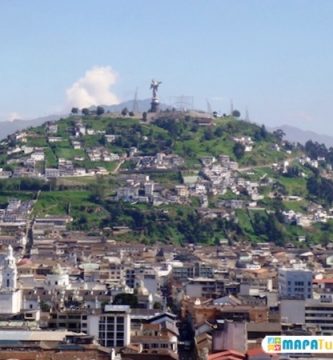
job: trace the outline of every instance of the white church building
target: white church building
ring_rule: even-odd
[[[5,258],[3,267],[2,272],[2,279],[0,291],[0,314],[16,314],[20,312],[22,303],[22,292],[17,286],[17,271],[16,262],[15,258],[13,254],[13,249],[10,245],[8,248],[8,254]]]

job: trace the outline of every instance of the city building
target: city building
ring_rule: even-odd
[[[278,278],[279,288],[279,294],[280,298],[310,299],[312,298],[312,280],[313,276],[312,271],[304,269],[290,268],[283,268],[279,270]]]
[[[105,305],[104,311],[99,314],[94,314],[88,315],[87,328],[87,333],[90,335],[95,337],[102,346],[114,348],[120,348],[129,345],[130,341],[130,307],[127,305]]]
[[[15,314],[19,313],[21,309],[22,299],[22,294],[21,290],[17,286],[17,270],[15,257],[13,255],[13,250],[10,245],[8,248],[8,254],[5,259],[4,264],[2,271],[2,282],[0,292],[0,314]]]

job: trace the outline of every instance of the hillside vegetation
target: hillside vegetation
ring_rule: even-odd
[[[186,113],[164,111],[148,122],[132,117],[117,117],[107,114],[100,116],[70,116],[55,123],[48,123],[13,134],[0,143],[0,164],[3,170],[12,173],[10,178],[0,179],[0,204],[4,207],[10,198],[29,199],[35,200],[32,216],[59,215],[70,215],[73,219],[70,228],[94,232],[104,231],[110,236],[132,241],[175,243],[182,244],[190,242],[218,243],[224,237],[232,241],[273,241],[278,244],[295,243],[304,235],[307,242],[327,242],[333,240],[333,222],[330,211],[333,199],[333,184],[331,180],[331,151],[310,142],[304,147],[286,142],[281,132],[270,133],[264,127],[228,116],[213,119],[202,123],[200,117],[193,117]],[[128,228],[120,236],[111,231],[119,226]],[[137,193],[134,201],[118,189]],[[149,176],[149,180],[137,180],[138,175]],[[48,170],[56,170],[57,176],[48,176]],[[148,187],[152,181],[155,185],[149,193]]]

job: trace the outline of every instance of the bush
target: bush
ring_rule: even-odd
[[[243,144],[239,143],[235,143],[234,148],[233,146],[233,151],[237,159],[241,159],[244,156],[245,152],[245,148]]]

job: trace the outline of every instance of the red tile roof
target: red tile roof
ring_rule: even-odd
[[[333,282],[333,278],[325,278],[321,279],[318,279],[314,280],[314,283],[321,284],[332,284]]]
[[[261,347],[257,347],[255,348],[249,349],[246,354],[251,358],[253,356],[263,355],[266,354]],[[277,355],[271,355],[271,359],[274,360],[275,360],[279,359],[279,356]]]
[[[245,359],[245,355],[239,352],[238,352],[231,350],[225,350],[227,351],[218,352],[220,353],[211,354],[208,356],[208,360],[243,360]]]

